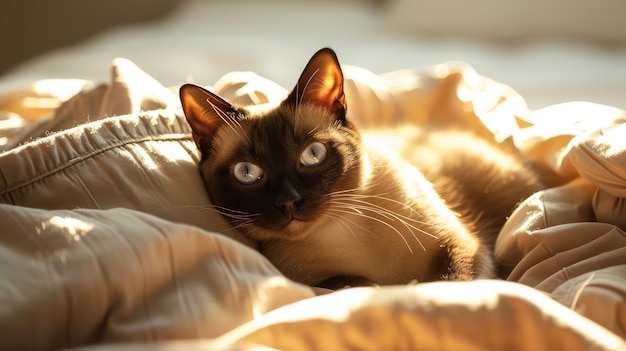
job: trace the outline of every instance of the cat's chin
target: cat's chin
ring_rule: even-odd
[[[307,236],[311,231],[313,224],[312,222],[295,219],[292,219],[279,229],[272,229],[260,228],[253,233],[257,240],[266,240],[275,239],[291,241],[301,240]]]
[[[296,219],[292,219],[280,230],[278,234],[284,239],[289,240],[297,240],[301,239],[307,235],[311,226],[311,222]]]

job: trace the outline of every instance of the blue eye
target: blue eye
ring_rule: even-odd
[[[253,184],[258,181],[262,178],[263,173],[262,169],[258,166],[252,163],[246,162],[240,162],[235,165],[233,172],[235,178],[241,183],[247,185]]]
[[[326,146],[319,142],[314,142],[307,146],[307,147],[301,155],[300,161],[302,165],[309,167],[316,166],[320,164],[325,160],[327,152]]]

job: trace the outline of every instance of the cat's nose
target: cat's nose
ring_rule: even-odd
[[[301,199],[301,195],[293,184],[289,179],[285,178],[282,183],[277,196],[276,201],[276,206],[285,214],[289,213],[293,213],[294,209],[297,204]]]

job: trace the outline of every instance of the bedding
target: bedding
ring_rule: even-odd
[[[611,350],[626,349],[626,210],[623,199],[626,195],[626,114],[619,108],[575,101],[531,112],[520,95],[509,87],[482,76],[464,63],[444,63],[423,71],[406,70],[377,75],[362,68],[345,66],[346,92],[351,115],[363,126],[383,126],[403,120],[426,125],[435,119],[475,130],[499,141],[513,143],[522,153],[555,174],[555,186],[530,197],[510,216],[497,241],[495,253],[508,275],[507,281],[439,282],[403,286],[355,288],[332,292],[300,285],[285,278],[213,210],[196,167],[199,157],[177,97],[177,87],[166,88],[127,59],[115,59],[109,81],[47,80],[0,96],[2,152],[0,156],[0,344],[2,350],[236,350],[404,349],[445,350]],[[263,107],[278,103],[288,90],[251,72],[232,72],[208,87],[233,102]]]

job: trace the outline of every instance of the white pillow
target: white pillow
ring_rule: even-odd
[[[198,169],[199,153],[191,137],[189,126],[180,108],[177,92],[167,89],[128,60],[118,59],[113,61],[111,83],[84,90],[62,105],[51,119],[45,120],[24,135],[34,141],[20,140],[24,144],[0,155],[0,202],[28,207],[53,210],[80,208],[105,209],[121,207],[142,211],[171,221],[192,224],[211,231],[221,232],[249,245],[251,243],[232,231],[220,214],[212,210]],[[284,89],[252,73],[229,74],[216,84],[217,92],[241,103],[270,103],[285,95]]]

